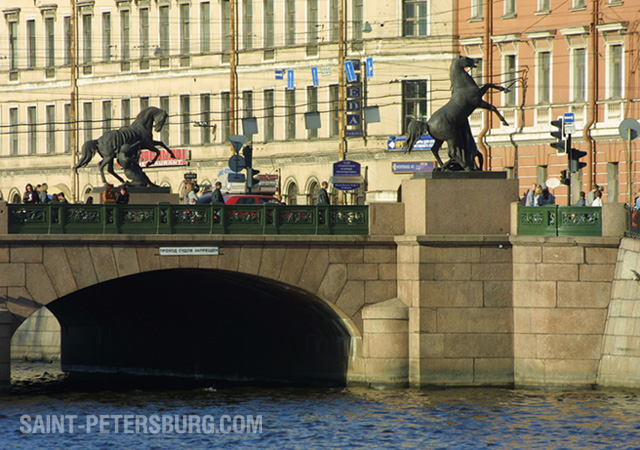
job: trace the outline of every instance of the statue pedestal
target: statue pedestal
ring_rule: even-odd
[[[420,175],[402,182],[402,201],[405,206],[405,234],[410,235],[444,234],[465,235],[492,234],[506,234],[510,232],[510,204],[518,200],[518,181],[514,179],[506,179],[506,172],[481,172],[433,172]]]
[[[179,204],[179,195],[170,192],[170,187],[144,187],[130,186],[127,187],[129,194],[129,204],[156,204],[160,202],[168,202],[174,204]],[[95,187],[87,197],[92,197],[94,204],[101,204],[104,190],[104,187]],[[114,187],[114,191],[117,193],[119,191],[119,187]]]

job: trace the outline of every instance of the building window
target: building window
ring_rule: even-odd
[[[180,6],[180,51],[181,55],[188,55],[190,52],[190,5],[187,3],[181,3]]]
[[[285,127],[285,139],[290,140],[294,140],[296,137],[296,115],[295,94],[296,90],[286,90],[285,93],[285,118],[286,122]]]
[[[264,0],[264,48],[272,48],[275,46],[274,27],[274,0]]]
[[[409,124],[412,120],[425,121],[427,120],[427,107],[428,103],[427,98],[427,80],[417,80],[413,81],[403,81],[403,131],[405,134]]]
[[[124,126],[128,126],[130,125],[131,113],[131,104],[130,99],[126,98],[121,100],[121,112],[122,118],[121,118],[123,125]]]
[[[404,24],[403,29],[404,31],[403,36],[427,36],[427,22],[428,6],[426,0],[403,0],[404,10],[404,19],[403,17]]]
[[[35,20],[29,20],[26,22],[27,34],[27,56],[28,54],[27,62],[27,66],[30,70],[36,67],[36,25]]]
[[[516,55],[505,55],[504,60],[504,85],[511,86],[508,92],[504,93],[504,106],[512,107],[516,106],[516,93],[514,81],[516,80],[517,76],[517,64]]]
[[[516,6],[515,4],[516,0],[504,0],[504,16],[509,17],[513,17],[516,13]]]
[[[538,0],[538,12],[549,12],[550,10],[550,0]]]
[[[318,0],[307,0],[307,40],[308,44],[314,48],[313,55],[317,54],[318,36]]]
[[[211,123],[211,97],[208,93],[206,94],[201,94],[200,97],[201,120],[205,126],[201,127],[200,133],[201,135],[201,144],[207,144],[211,143],[211,136],[213,128]]]
[[[84,140],[85,142],[92,139],[93,135],[93,106],[91,102],[83,102],[83,110],[84,132]]]
[[[244,49],[251,49],[253,46],[253,0],[243,0],[243,43]]]
[[[112,30],[111,16],[111,12],[104,12],[102,15],[102,59],[105,63],[111,61]]]
[[[623,56],[622,45],[619,44],[609,46],[608,57],[608,63],[609,79],[607,85],[609,88],[609,92],[608,99],[618,99],[622,98],[622,90],[623,82],[622,78],[623,74],[622,68],[623,64],[622,58]]]
[[[352,14],[352,40],[362,40],[363,36],[363,0],[352,0],[352,6],[351,4]]]
[[[63,19],[63,48],[64,46],[63,55],[63,66],[70,66],[71,54],[71,48],[70,44],[71,36],[71,20],[69,16],[65,16]]]
[[[18,22],[13,20],[8,22],[9,38],[9,70],[16,70],[18,67],[18,46],[17,42],[18,34]]]
[[[102,102],[102,132],[105,133],[112,129],[112,103],[109,99]]]
[[[139,38],[140,42],[139,49],[139,55],[140,59],[148,59],[150,54],[149,29],[150,24],[149,21],[149,8],[141,8],[139,11]]]
[[[170,28],[169,11],[169,7],[165,5],[159,7],[159,30],[160,52],[165,58],[170,55]],[[168,67],[169,63],[168,59],[163,59],[160,65],[162,67]]]
[[[607,202],[612,203],[617,203],[619,194],[619,185],[618,181],[619,177],[619,162],[608,162],[607,165]]]
[[[483,18],[483,0],[472,0],[471,5],[471,19],[479,19]]]
[[[121,60],[125,62],[131,60],[130,49],[130,10],[122,10],[120,14],[121,24]]]
[[[45,64],[47,68],[53,68],[55,65],[55,23],[53,17],[46,17],[45,20],[46,47],[46,59]]]
[[[586,5],[585,0],[573,0],[573,8],[584,8]]]
[[[549,104],[551,99],[551,53],[547,51],[539,52],[537,56],[537,104]]]
[[[222,49],[221,49],[223,53],[230,53],[230,37],[231,33],[230,24],[230,1],[221,1],[221,14],[222,20],[221,27]]]
[[[296,43],[295,30],[296,21],[295,0],[285,0],[286,15],[285,18],[285,45],[293,45]]]
[[[9,109],[9,122],[10,144],[10,155],[19,155],[19,135],[18,108],[14,107]]]
[[[243,118],[249,118],[253,117],[253,91],[242,91],[243,109]]]
[[[264,141],[269,142],[274,140],[274,123],[275,109],[274,90],[264,90]]]
[[[221,92],[222,126],[221,140],[225,143],[230,135],[230,117],[229,113],[230,107],[230,92]]]
[[[547,174],[548,176],[547,166],[537,166],[536,169],[536,184],[542,186],[546,186],[546,181],[548,178]]]
[[[586,102],[586,82],[587,73],[586,66],[586,48],[577,48],[572,50],[572,65],[573,71],[572,82],[573,86],[572,93],[572,102]]]
[[[339,133],[339,116],[340,112],[339,97],[339,92],[338,85],[329,85],[329,107],[330,111],[329,132],[329,137],[338,137]]]
[[[92,14],[83,14],[82,17],[82,35],[83,39],[82,42],[82,64],[90,64],[92,60]]]
[[[46,154],[54,154],[56,150],[55,145],[55,136],[56,116],[55,105],[46,105]]]
[[[160,134],[162,142],[166,143],[170,142],[170,133],[169,118],[167,118],[163,127]],[[160,108],[170,115],[170,98],[167,96],[163,96],[159,98],[160,102]]]
[[[140,110],[141,111],[149,107],[150,105],[150,100],[148,96],[143,96],[139,98]]]
[[[329,0],[330,6],[330,40],[334,42],[339,40],[339,2],[342,0]]]
[[[483,83],[483,78],[484,74],[483,67],[483,59],[481,58],[475,58],[476,62],[476,67],[474,67],[470,68],[469,72],[472,77],[477,84],[480,85]]]
[[[35,106],[29,106],[27,109],[27,121],[28,143],[28,155],[35,155],[37,152],[37,112]]]
[[[73,126],[71,116],[71,104],[67,102],[64,106],[64,150],[62,150],[66,153],[70,153],[72,148],[72,132]]]
[[[182,126],[181,140],[183,145],[190,145],[191,142],[190,137],[190,99],[189,95],[181,95],[180,98],[181,122]]]
[[[202,2],[200,5],[200,49],[202,53],[210,52],[211,48],[210,47],[211,36],[210,27],[211,16],[210,9],[210,2]]]
[[[313,86],[307,86],[307,112],[318,112],[318,89]],[[318,136],[318,128],[308,129],[307,134],[308,139],[316,139]]]
[[[287,201],[286,203],[289,205],[296,205],[297,203],[297,197],[299,193],[299,191],[298,187],[296,183],[292,181],[288,186],[286,191]]]

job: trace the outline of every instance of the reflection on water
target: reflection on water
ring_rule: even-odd
[[[150,391],[134,390],[74,391],[59,378],[53,366],[14,365],[14,374],[22,379],[12,395],[0,397],[0,449],[43,449],[130,448],[140,449],[189,448],[261,449],[390,448],[453,449],[640,449],[640,393],[627,391],[544,391],[493,389],[402,390],[282,388],[215,387],[181,390]],[[116,432],[107,426],[104,433],[79,431],[51,434],[21,432],[21,417],[76,415],[79,421],[92,417],[121,415],[215,417],[262,416],[261,433],[182,433]],[[32,375],[50,373],[39,383]]]

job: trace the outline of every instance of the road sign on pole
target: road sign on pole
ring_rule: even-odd
[[[373,76],[373,59],[372,57],[368,57],[366,60],[366,78],[372,78]]]
[[[574,113],[569,112],[565,113],[564,113],[563,117],[564,127],[564,135],[571,134],[575,133],[575,117]]]
[[[357,79],[353,63],[352,61],[345,61],[345,68],[347,80],[349,82],[355,82]]]

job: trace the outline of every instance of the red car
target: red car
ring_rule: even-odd
[[[259,205],[267,203],[285,204],[273,196],[253,194],[228,194],[223,196],[226,204],[231,205]],[[201,197],[197,200],[197,204],[211,204],[211,194],[208,194]]]

